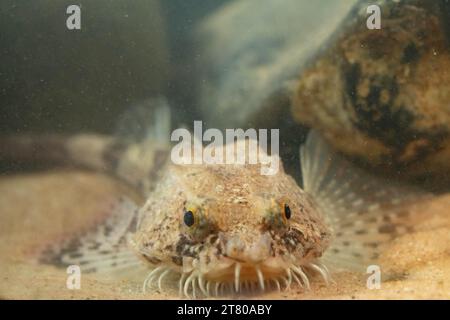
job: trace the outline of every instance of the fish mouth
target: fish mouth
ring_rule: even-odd
[[[143,291],[145,291],[150,282],[156,281],[158,285],[159,290],[162,291],[162,281],[168,273],[173,272],[180,274],[178,282],[179,292],[180,297],[197,298],[199,293],[205,297],[218,296],[237,294],[251,294],[276,290],[280,291],[289,289],[292,285],[296,285],[307,290],[311,289],[309,277],[311,272],[319,273],[327,285],[331,280],[330,273],[325,265],[317,261],[299,265],[294,264],[276,265],[276,266],[265,263],[261,263],[257,264],[245,262],[234,261],[226,267],[218,269],[213,269],[204,274],[200,269],[195,268],[188,272],[178,272],[168,267],[161,266],[156,268],[149,274],[144,282]]]

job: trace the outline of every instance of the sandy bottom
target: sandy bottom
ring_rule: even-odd
[[[67,275],[66,270],[33,262],[35,252],[49,242],[56,241],[94,222],[107,212],[108,205],[122,194],[136,197],[128,188],[105,176],[77,171],[55,171],[51,172],[2,177],[0,183],[0,298],[7,299],[179,299],[174,289],[161,294],[157,290],[144,294],[141,290],[142,279],[136,281],[113,278],[99,278],[92,275],[82,275],[81,290],[69,290],[66,286]],[[306,292],[294,286],[288,291],[256,294],[246,298],[271,299],[450,299],[450,195],[443,195],[415,206],[417,231],[398,238],[388,245],[380,260],[382,275],[381,289],[371,289],[366,288],[367,274],[344,272],[333,273],[334,284],[326,285],[318,277],[312,279],[311,290]]]

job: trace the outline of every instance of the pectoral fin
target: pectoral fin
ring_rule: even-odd
[[[138,207],[130,200],[126,198],[121,198],[114,204],[110,215],[102,222],[94,226],[86,232],[72,237],[61,243],[56,243],[51,245],[44,251],[40,257],[40,262],[65,267],[72,265],[77,265],[81,267],[82,272],[97,272],[102,273],[128,270],[142,267],[142,263],[129,246],[130,237],[135,230],[138,214]]]
[[[317,132],[311,131],[300,152],[304,188],[315,200],[325,216],[333,231],[333,238],[329,247],[322,258],[328,266],[349,269],[365,270],[368,265],[375,263],[384,245],[397,236],[413,230],[414,226],[411,222],[410,217],[412,213],[408,208],[408,204],[423,200],[432,196],[422,190],[402,184],[392,179],[377,177],[357,167],[332,150],[331,148]]]

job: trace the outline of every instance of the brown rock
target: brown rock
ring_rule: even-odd
[[[365,22],[366,16],[362,16],[350,25],[347,32],[341,32],[329,49],[301,75],[295,95],[292,111],[297,121],[320,130],[331,144],[341,152],[375,166],[392,171],[401,171],[408,175],[417,177],[430,172],[448,175],[450,167],[450,51],[446,30],[448,21],[440,14],[438,7],[417,1],[395,3],[387,0],[382,7],[382,30],[368,30]]]

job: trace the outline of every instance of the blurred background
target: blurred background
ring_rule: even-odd
[[[102,0],[90,1],[46,0],[26,1],[4,0],[0,2],[0,118],[0,132],[46,131],[59,132],[73,132],[83,130],[110,132],[116,119],[125,109],[150,97],[169,94],[185,104],[190,102],[189,92],[192,81],[181,83],[179,73],[192,71],[189,32],[196,21],[222,4],[225,0],[209,1],[181,0],[164,1],[150,0],[118,1]],[[73,3],[81,6],[81,30],[67,30],[66,25],[66,8]]]

